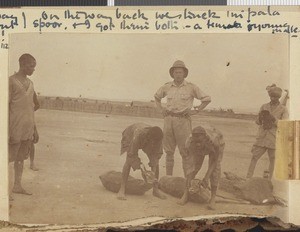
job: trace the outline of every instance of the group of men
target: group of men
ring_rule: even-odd
[[[188,200],[188,191],[191,183],[201,168],[206,155],[210,156],[208,169],[201,183],[203,187],[207,188],[210,180],[211,197],[208,208],[214,209],[216,194],[221,173],[221,165],[225,144],[222,133],[214,127],[206,128],[199,125],[192,129],[191,116],[194,98],[199,99],[202,103],[195,108],[196,112],[203,110],[211,101],[210,97],[199,89],[196,85],[185,80],[189,73],[183,61],[177,60],[169,70],[170,75],[174,80],[163,85],[154,95],[156,104],[164,118],[164,124],[163,131],[160,127],[139,123],[131,125],[122,132],[121,154],[126,152],[127,156],[122,172],[122,184],[117,198],[124,201],[126,184],[131,170],[142,169],[142,163],[138,155],[140,148],[148,156],[151,169],[157,180],[159,176],[159,162],[164,150],[166,155],[166,175],[173,175],[175,149],[178,147],[182,160],[182,166],[186,180],[186,189],[178,204],[185,204]],[[32,75],[35,70],[36,62],[35,58],[29,54],[23,54],[19,59],[19,71],[13,75],[9,77],[9,161],[14,162],[15,178],[12,193],[29,194],[21,185],[24,161],[31,153],[31,169],[37,170],[33,163],[34,145],[39,138],[34,119],[34,112],[39,107],[32,81],[27,77]],[[278,120],[288,118],[287,109],[279,100],[283,91],[279,87],[273,85],[267,88],[271,101],[261,107],[257,123],[259,127],[259,134],[252,150],[253,155],[247,175],[248,179],[252,177],[258,159],[267,151],[270,159],[269,178],[271,178],[274,169],[276,125]],[[154,180],[153,189],[153,195],[163,200],[167,197],[158,190],[158,182]],[[168,98],[165,108],[161,102],[162,98]]]
[[[188,201],[189,189],[192,181],[196,176],[203,164],[205,156],[209,156],[208,164],[208,168],[201,184],[204,188],[208,187],[210,182],[211,197],[208,206],[209,209],[215,209],[215,200],[221,174],[221,163],[225,146],[223,135],[221,132],[212,126],[205,128],[199,125],[193,128],[191,122],[191,112],[195,98],[202,102],[199,106],[194,107],[196,112],[203,110],[211,101],[210,97],[200,90],[198,86],[185,80],[188,75],[188,70],[183,62],[178,60],[174,63],[169,72],[173,80],[163,85],[154,95],[156,104],[160,110],[164,118],[164,124],[163,131],[158,127],[154,127],[144,124],[135,124],[131,125],[125,129],[122,135],[121,150],[121,154],[127,152],[127,156],[122,173],[122,181],[121,188],[118,194],[118,199],[125,200],[125,188],[131,167],[135,170],[142,169],[141,165],[143,165],[138,155],[138,150],[142,149],[149,159],[151,170],[155,172],[156,178],[158,178],[159,168],[159,162],[164,150],[166,155],[166,175],[173,175],[174,161],[174,154],[177,146],[182,159],[182,166],[186,180],[186,187],[183,195],[178,203],[183,205]],[[288,112],[286,106],[279,101],[282,94],[282,89],[273,84],[273,85],[266,87],[271,101],[261,107],[258,118],[256,122],[259,126],[259,131],[257,139],[252,148],[252,158],[246,178],[252,178],[256,164],[260,157],[267,151],[270,159],[268,179],[271,179],[274,170],[275,158],[275,146],[277,122],[288,118]],[[158,189],[158,184],[154,182],[153,189],[153,195],[162,199],[166,198]],[[165,107],[162,106],[161,100],[166,97],[168,99]],[[153,129],[157,133],[150,133]]]

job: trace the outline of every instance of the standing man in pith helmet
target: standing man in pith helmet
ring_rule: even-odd
[[[158,89],[154,97],[158,108],[160,109],[164,118],[164,126],[163,133],[164,131],[163,145],[166,156],[166,175],[173,175],[174,158],[175,149],[177,145],[182,158],[183,166],[185,161],[184,157],[186,157],[185,143],[187,138],[191,133],[191,121],[190,112],[193,106],[193,102],[194,98],[201,100],[201,105],[194,108],[198,111],[202,110],[211,102],[211,98],[199,89],[199,87],[192,83],[185,81],[185,79],[188,75],[188,70],[183,61],[177,60],[169,70],[170,75],[174,81],[168,82]],[[167,97],[167,102],[166,107],[162,107],[161,100],[163,97]]]

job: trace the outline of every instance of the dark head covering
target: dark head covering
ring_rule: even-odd
[[[206,131],[202,126],[198,126],[196,127],[192,130],[192,134],[206,134]]]
[[[163,133],[160,127],[154,126],[155,127],[151,127],[148,132],[147,135],[149,139],[152,139],[158,141],[162,140],[163,136]]]

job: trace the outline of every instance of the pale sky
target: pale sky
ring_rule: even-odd
[[[175,60],[179,59],[184,61],[189,71],[189,75],[186,80],[199,86],[202,91],[211,96],[212,100],[210,107],[232,108],[236,110],[257,111],[262,104],[270,101],[265,89],[267,85],[274,83],[283,88],[289,88],[288,38],[284,35],[260,34],[89,34],[29,33],[27,34],[12,34],[10,38],[9,69],[10,75],[18,70],[18,58],[22,53],[31,53],[37,60],[36,70],[32,77],[36,91],[46,96],[82,97],[87,98],[117,100],[139,100],[150,101],[159,87],[165,83],[172,80],[169,74],[169,69]]]

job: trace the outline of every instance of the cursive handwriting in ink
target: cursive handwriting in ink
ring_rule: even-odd
[[[206,20],[212,18],[220,18],[215,11],[209,10],[206,12],[196,13],[191,11],[187,9],[185,9],[183,15],[183,19],[201,19]]]
[[[171,15],[170,16],[170,12],[166,12],[162,13],[156,12],[155,17],[157,19],[173,19],[178,18],[176,19],[181,19],[182,15],[183,14]]]
[[[232,23],[227,24],[219,23],[211,22],[211,20],[208,20],[207,23],[207,27],[208,29],[213,28],[228,29],[238,28],[242,28],[242,24],[236,21],[235,21]]]
[[[247,28],[249,32],[253,31],[254,30],[260,31],[268,29],[271,29],[271,32],[274,33],[281,33],[296,34],[300,32],[300,30],[298,27],[291,25],[287,24],[289,23],[278,24],[266,23],[261,24],[251,23],[253,24],[248,24]]]
[[[45,28],[53,28],[51,29],[60,28],[62,25],[62,23],[56,21],[59,21],[59,16],[54,14],[50,14],[45,11],[43,11],[41,16],[40,18],[33,21],[33,24],[34,28],[38,28],[41,33],[42,31],[42,29]]]
[[[0,28],[2,36],[4,36],[4,32],[7,30],[11,29],[15,29],[19,24],[18,23],[18,17],[12,14],[11,15],[7,14],[0,14]]]
[[[158,30],[177,30],[179,29],[177,25],[177,21],[170,20],[166,22],[161,23],[163,22],[156,21],[155,24],[155,29]]]
[[[120,29],[125,30],[125,29],[130,30],[146,30],[150,29],[149,24],[150,23],[146,21],[142,26],[142,24],[130,23],[129,23],[125,20],[123,20],[120,24]]]
[[[139,9],[135,12],[131,14],[125,13],[123,13],[118,7],[116,10],[116,18],[119,19],[125,19],[123,20],[130,19],[135,20],[139,19],[148,20],[148,17],[145,16],[144,12],[143,12]]]
[[[252,10],[249,6],[248,11],[247,22],[250,22],[253,17],[262,16],[279,16],[280,14],[279,12],[274,10],[275,11],[271,10],[271,6],[268,6],[266,11],[260,10],[258,11]]]

